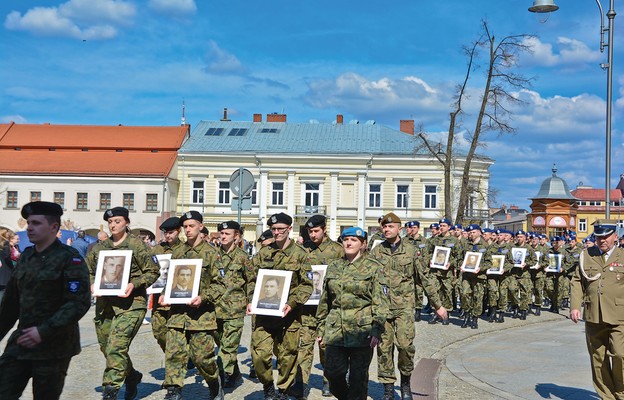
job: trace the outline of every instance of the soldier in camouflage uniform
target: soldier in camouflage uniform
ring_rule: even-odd
[[[57,241],[56,234],[60,227],[63,210],[58,204],[46,202],[31,202],[22,207],[21,214],[28,224],[27,231],[29,239],[34,245],[25,249],[21,255],[7,284],[4,298],[0,307],[0,341],[12,328],[17,320],[19,324],[8,340],[4,353],[0,357],[0,399],[19,399],[31,376],[34,399],[60,399],[67,371],[71,358],[80,352],[79,321],[90,308],[89,272],[78,251]]]
[[[292,229],[292,218],[283,212],[271,216],[268,222],[274,237],[274,242],[260,249],[257,254],[248,265],[249,282],[247,288],[247,298],[249,302],[246,312],[251,313],[251,303],[259,269],[292,271],[292,276],[286,304],[283,308],[283,317],[256,315],[255,324],[251,338],[251,356],[258,378],[263,385],[265,400],[282,399],[287,399],[287,393],[294,382],[297,371],[297,356],[300,337],[299,331],[303,306],[312,293],[312,281],[309,275],[311,268],[307,261],[307,252],[288,237]],[[276,395],[273,379],[272,355],[276,351],[278,375],[277,386],[279,391]]]
[[[534,266],[530,266],[530,272],[532,284],[532,292],[534,300],[533,304],[535,308],[534,314],[537,316],[541,316],[541,308],[543,304],[545,279],[545,274],[544,269],[548,264],[548,257],[547,255],[550,249],[548,246],[545,246],[540,243],[542,235],[534,232],[531,239],[531,245],[536,255],[537,262]]]
[[[491,256],[488,244],[481,238],[481,227],[476,224],[472,224],[467,227],[468,235],[468,241],[464,247],[464,251],[461,258],[465,261],[471,257],[475,257],[475,255],[467,255],[468,252],[481,253],[481,259],[478,271],[464,270],[462,276],[461,304],[465,313],[463,322],[461,327],[465,328],[469,326],[473,329],[478,329],[478,319],[483,311],[483,300],[486,288],[487,280],[486,272],[491,266]]]
[[[317,311],[318,325],[318,339],[321,346],[326,348],[327,366],[323,373],[329,381],[331,393],[339,400],[366,400],[369,380],[369,367],[373,354],[373,350],[379,343],[388,312],[387,306],[379,279],[381,265],[372,259],[362,255],[366,245],[366,233],[359,227],[346,228],[341,235],[345,256],[329,262],[319,305]],[[350,380],[345,379],[348,370]]]
[[[575,232],[570,231],[568,242],[565,248],[572,261],[571,265],[567,265],[562,272],[562,287],[560,291],[563,296],[563,300],[560,307],[564,309],[569,307],[570,293],[570,283],[579,265],[579,258],[583,250],[583,248],[581,244],[577,242]]]
[[[551,301],[550,311],[554,313],[559,313],[559,310],[564,297],[564,295],[561,290],[563,281],[563,271],[572,269],[574,261],[569,252],[565,250],[563,237],[555,236],[551,240],[551,247],[547,255],[561,255],[561,270],[557,272],[546,271],[545,276],[545,294]]]
[[[213,400],[222,400],[224,395],[220,383],[214,347],[215,343],[214,338],[217,327],[215,311],[215,304],[223,293],[223,286],[213,284],[218,273],[216,267],[217,251],[200,237],[203,220],[202,215],[196,211],[190,211],[183,214],[180,219],[180,223],[185,234],[187,241],[176,248],[172,255],[172,259],[202,259],[202,264],[200,286],[198,295],[192,298],[188,304],[171,304],[167,326],[168,330],[167,335],[165,358],[165,379],[163,385],[167,390],[165,400],[182,400],[182,389],[187,370],[187,364],[189,357],[206,381]],[[162,296],[160,305],[166,305]]]
[[[378,360],[378,379],[384,386],[384,400],[391,400],[394,396],[394,384],[396,380],[394,362],[394,348],[398,349],[398,366],[401,376],[401,395],[403,400],[412,399],[410,383],[410,377],[414,367],[415,348],[413,342],[415,335],[414,315],[415,299],[415,280],[419,277],[423,283],[426,292],[438,315],[443,319],[448,319],[446,309],[442,307],[433,282],[424,272],[424,268],[416,253],[416,248],[400,238],[401,221],[393,212],[385,215],[381,222],[383,227],[385,240],[370,251],[370,257],[382,264],[380,280],[387,298],[389,312],[385,324],[381,342],[377,350]]]
[[[237,356],[242,334],[247,303],[247,284],[248,280],[246,267],[249,257],[247,253],[238,246],[241,234],[239,224],[235,221],[230,220],[219,224],[217,228],[220,238],[220,245],[217,249],[217,257],[216,266],[218,273],[213,283],[222,286],[223,294],[215,304],[217,322],[216,343],[219,348],[218,359],[223,370],[224,381],[223,386],[227,388],[234,387],[236,382],[241,376],[237,360]]]
[[[488,274],[488,300],[490,308],[489,322],[495,322],[500,323],[504,322],[504,312],[507,306],[508,300],[508,285],[507,287],[508,278],[512,265],[507,260],[507,254],[512,248],[506,240],[507,231],[503,229],[496,229],[497,242],[490,245],[490,252],[491,256],[496,255],[502,255],[505,259],[503,262],[503,274]]]
[[[170,217],[159,226],[163,236],[163,241],[156,246],[152,248],[152,255],[172,254],[175,248],[182,243],[179,239],[180,227],[180,219],[177,217]],[[169,312],[169,307],[160,305],[159,302],[160,293],[153,295],[151,323],[153,336],[164,353],[165,351],[167,329],[166,324]]]
[[[107,222],[111,237],[95,246],[92,252],[87,255],[86,261],[90,271],[92,287],[94,282],[98,260],[99,252],[103,250],[132,250],[130,278],[125,294],[118,296],[103,296],[97,298],[94,322],[100,348],[106,359],[106,365],[103,376],[103,399],[117,399],[117,394],[125,380],[126,388],[124,399],[130,400],[136,397],[138,384],[142,378],[142,374],[134,369],[128,353],[130,344],[141,325],[146,313],[146,288],[153,284],[159,276],[159,265],[146,244],[139,238],[129,233],[129,213],[127,209],[122,207],[116,207],[105,211],[103,218]]]
[[[379,225],[378,230],[371,235],[368,242],[367,250],[370,251],[376,241],[380,240],[384,240],[383,231],[381,224],[381,220],[383,219],[383,216],[378,218],[378,221]]]
[[[322,215],[314,215],[307,220],[305,225],[310,241],[308,245],[303,247],[308,251],[308,264],[313,265],[328,265],[330,261],[342,258],[344,255],[344,251],[341,245],[330,239],[326,234],[326,218]],[[308,384],[314,357],[314,345],[316,341],[317,324],[316,315],[317,306],[313,305],[305,305],[303,308],[300,333],[300,344],[298,354],[298,362],[303,386],[302,390],[295,390],[295,397],[306,399],[309,391]],[[328,384],[326,379],[324,379],[322,391],[324,396],[330,396]],[[324,366],[325,353],[323,348],[319,348],[319,355],[321,366]],[[318,279],[313,275],[313,284]],[[322,281],[317,283],[322,286]],[[316,291],[317,287],[312,288]]]
[[[415,220],[405,223],[405,227],[407,231],[407,235],[406,239],[417,248],[417,256],[420,257],[426,246],[426,240],[423,236],[419,234],[420,222]],[[415,283],[416,287],[415,306],[415,321],[420,321],[421,317],[421,312],[423,305],[424,290],[420,279],[419,277]]]
[[[511,281],[509,289],[513,294],[512,299],[512,303],[514,310],[513,318],[519,318],[525,321],[531,299],[532,286],[530,277],[529,266],[536,265],[536,259],[534,251],[526,241],[526,232],[522,230],[518,230],[515,235],[515,243],[512,247],[512,251],[507,254],[508,261],[514,265],[511,271],[511,276],[516,279]],[[514,248],[522,248],[526,249],[526,255],[523,263],[519,264],[514,259],[515,255],[513,251]]]

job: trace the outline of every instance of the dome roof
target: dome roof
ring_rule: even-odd
[[[570,192],[568,185],[565,180],[557,176],[556,175],[556,165],[553,165],[552,173],[552,177],[545,179],[541,185],[540,189],[537,195],[532,198],[535,199],[549,199],[572,200],[576,199]]]

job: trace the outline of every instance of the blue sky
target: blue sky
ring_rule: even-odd
[[[489,134],[480,152],[496,160],[492,172],[491,185],[498,190],[497,203],[514,204],[527,208],[543,180],[550,175],[553,162],[572,189],[580,182],[595,187],[604,187],[606,73],[598,67],[607,57],[599,52],[599,14],[594,0],[558,0],[559,10],[546,18],[527,12],[532,0],[362,1],[245,1],[229,3],[194,0],[25,0],[0,3],[0,122],[73,124],[178,125],[183,98],[186,104],[186,117],[189,124],[219,119],[225,106],[233,120],[251,121],[253,113],[285,112],[289,122],[334,121],[336,114],[343,114],[346,120],[371,120],[398,129],[400,119],[414,119],[435,139],[448,130],[448,116],[455,86],[465,78],[466,60],[460,49],[478,37],[483,19],[497,38],[521,34],[537,35],[530,43],[534,53],[521,56],[514,71],[534,79],[531,88],[514,94],[526,102],[513,110],[516,135]],[[623,172],[624,50],[624,9],[616,10],[613,128],[612,187]],[[473,129],[483,69],[476,71],[470,89],[473,94],[462,122],[465,129]]]

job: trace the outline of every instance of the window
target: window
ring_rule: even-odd
[[[17,208],[18,206],[18,192],[16,191],[8,191],[7,194],[7,200],[6,207],[9,208]]]
[[[424,206],[425,209],[436,209],[437,207],[437,186],[433,185],[425,185],[425,189]]]
[[[205,136],[219,136],[223,133],[224,129],[225,128],[209,128],[205,134]]]
[[[111,193],[100,193],[99,206],[99,210],[106,210],[111,208]]]
[[[272,185],[272,205],[283,205],[284,203],[284,183],[282,182],[273,182]]]
[[[218,196],[218,204],[230,204],[230,186],[229,182],[227,182],[221,181],[220,183],[219,181]]]
[[[260,131],[260,133],[279,133],[280,131],[279,129],[273,128],[262,128]]]
[[[250,194],[251,198],[252,205],[256,205],[258,204],[257,199],[257,182],[254,182],[254,185],[252,190]]]
[[[229,132],[228,136],[244,136],[248,130],[249,129],[243,128],[234,128]]]
[[[134,194],[132,193],[124,193],[123,195],[123,199],[122,203],[123,207],[124,207],[130,211],[134,210]]]
[[[320,189],[320,183],[305,183],[305,206],[313,206],[315,207],[319,205]],[[313,212],[318,212],[317,210]]]
[[[41,201],[41,192],[39,191],[31,191],[30,194],[30,201],[33,202],[37,201]]]
[[[54,192],[54,203],[59,204],[64,210],[65,206],[64,202],[65,200],[65,193],[63,192]]]
[[[158,209],[158,195],[156,194],[146,194],[146,211],[157,211]]]
[[[407,208],[408,206],[408,198],[409,186],[407,185],[397,185],[396,206],[398,208]]]
[[[192,184],[192,203],[195,204],[203,204],[204,200],[204,182],[202,181],[193,181]]]
[[[79,210],[87,210],[88,208],[88,193],[80,192],[82,193],[77,193],[77,198],[76,209]]]
[[[581,232],[586,232],[587,230],[587,219],[579,219],[578,222],[578,230]]]
[[[601,206],[602,202],[600,201],[589,201],[588,204],[590,206]]]
[[[380,208],[381,206],[381,184],[369,184],[369,202],[368,206],[371,208]]]

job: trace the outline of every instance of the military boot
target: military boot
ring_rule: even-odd
[[[410,382],[410,376],[408,375],[401,375],[401,383],[400,387],[401,393],[401,400],[411,400],[413,399]]]
[[[383,396],[382,400],[394,400],[394,385],[391,383],[385,383],[383,384],[384,390]]]
[[[208,384],[209,388],[212,398],[212,400],[224,400],[224,393],[219,380],[215,381],[217,382],[212,382]]]
[[[504,312],[502,311],[498,311],[497,313],[497,317],[496,322],[499,323],[503,323],[504,321]]]
[[[472,316],[470,321],[470,325],[471,329],[478,329],[478,317],[476,316]]]
[[[519,319],[522,320],[526,320],[527,316],[527,310],[520,310],[519,315]]]
[[[467,328],[469,326],[470,320],[470,315],[466,314],[465,314],[463,318],[463,321],[461,325],[461,328]]]
[[[171,387],[167,387],[167,392],[164,398],[164,400],[182,400],[182,388],[174,386],[169,386]]]
[[[535,316],[540,316],[541,314],[541,306],[536,306],[535,313],[534,312]]]
[[[496,309],[493,307],[491,307],[489,313],[488,318],[488,322],[493,323],[496,319]]]
[[[519,310],[516,305],[513,310],[512,318],[514,318],[515,319],[519,317]]]
[[[432,318],[427,322],[430,324],[436,324],[441,321],[441,318],[436,314],[434,314]]]
[[[118,398],[118,393],[119,389],[108,385],[103,388],[103,392],[102,399],[105,400],[117,400]]]
[[[137,391],[138,384],[141,382],[143,374],[133,368],[133,371],[126,377],[125,382],[126,388],[125,386],[125,391],[124,400],[133,400],[137,395],[138,389]]]
[[[416,308],[414,317],[416,322],[419,322],[421,319],[421,310]]]
[[[277,400],[275,388],[272,382],[270,383],[264,384],[263,388],[264,396],[264,400]]]

